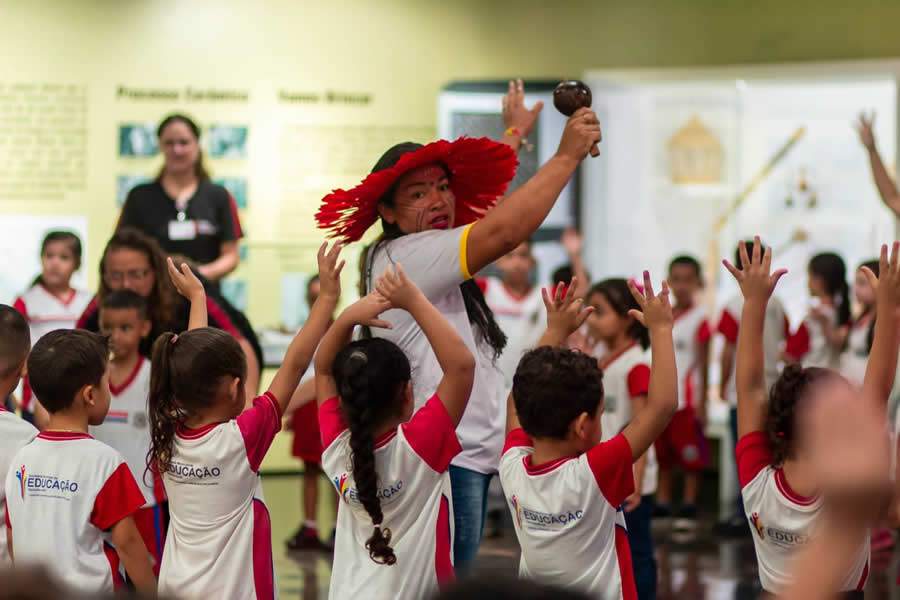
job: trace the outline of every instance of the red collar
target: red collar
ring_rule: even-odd
[[[46,287],[43,282],[38,282],[42,289],[43,288],[46,293],[60,301],[64,306],[70,305],[77,295],[77,291],[71,287],[66,298],[55,294]]]
[[[54,431],[50,430],[46,430],[40,433],[39,433],[37,437],[42,439],[54,441],[66,441],[82,439],[94,439],[89,434],[80,432]]]
[[[551,472],[567,462],[579,457],[577,455],[562,457],[537,465],[533,464],[532,455],[528,453],[523,459],[523,464],[527,474],[533,476],[546,474]]]
[[[180,438],[188,440],[199,439],[217,427],[225,422],[221,422],[211,423],[198,428],[191,428],[185,425],[179,425],[176,430],[176,433]]]
[[[783,469],[779,468],[775,470],[775,480],[777,488],[785,498],[797,505],[804,506],[809,506],[817,502],[818,496],[803,496],[793,490],[784,474]]]
[[[133,382],[136,378],[142,367],[144,362],[143,356],[139,355],[138,359],[132,371],[126,379],[119,385],[114,385],[111,381],[109,386],[111,394],[116,395],[122,394]]]

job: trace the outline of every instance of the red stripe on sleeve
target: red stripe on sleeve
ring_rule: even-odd
[[[252,407],[242,412],[236,420],[243,439],[248,460],[252,471],[257,472],[275,436],[281,428],[281,417],[280,406],[272,393],[267,391],[264,395],[254,399]]]
[[[717,328],[718,332],[724,336],[729,343],[736,344],[738,339],[739,323],[736,318],[732,315],[728,309],[724,309],[723,311]]]
[[[502,451],[501,456],[511,449],[518,447],[533,447],[533,440],[526,434],[522,428],[517,428],[510,431],[507,437]]]
[[[414,415],[410,421],[401,425],[404,436],[411,447],[419,457],[435,471],[441,473],[447,470],[453,458],[461,452],[462,448],[456,434],[456,428],[443,403],[438,396],[434,394]]]
[[[123,519],[132,515],[145,504],[145,499],[126,462],[122,462],[112,473],[96,496],[90,518],[90,523],[104,532]]]
[[[628,496],[634,493],[635,485],[632,465],[633,461],[632,451],[627,440],[621,433],[608,441],[596,445],[587,452],[587,460],[600,491],[612,507],[616,508],[620,506]]]
[[[347,428],[342,416],[340,408],[339,399],[335,397],[326,401],[320,405],[318,413],[319,425],[322,444],[323,449],[328,448]]]
[[[735,452],[740,484],[742,488],[755,479],[759,472],[771,465],[772,453],[765,433],[758,431],[754,431],[743,436],[738,443]]]
[[[230,192],[228,194],[229,202],[229,206],[233,222],[233,234],[235,240],[239,240],[245,236],[241,225],[238,207],[234,198]]]
[[[627,376],[627,383],[630,397],[634,398],[647,395],[649,391],[649,386],[651,371],[648,365],[644,364],[639,364],[631,369]]]

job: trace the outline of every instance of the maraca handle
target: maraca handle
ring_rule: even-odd
[[[600,152],[599,148],[597,144],[595,144],[591,147],[590,151],[590,155],[595,158],[599,156]]]

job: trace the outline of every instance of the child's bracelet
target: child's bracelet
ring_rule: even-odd
[[[522,137],[522,135],[520,129],[516,127],[510,127],[505,130],[504,136],[506,137],[511,136]]]

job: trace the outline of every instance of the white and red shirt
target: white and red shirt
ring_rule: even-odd
[[[86,291],[73,289],[64,297],[59,297],[53,294],[42,284],[38,282],[15,300],[13,305],[16,310],[21,313],[29,324],[32,347],[45,334],[58,329],[74,329],[79,318],[93,298],[93,294]],[[26,379],[22,385],[22,408],[33,413],[33,396]]]
[[[0,482],[5,482],[7,474],[10,469],[14,455],[23,447],[31,442],[38,434],[38,430],[33,426],[13,413],[8,411],[0,404]],[[4,517],[0,522],[0,569],[10,564],[6,541],[6,521]],[[5,514],[6,498],[5,485],[0,485],[0,514]]]
[[[91,435],[120,452],[124,457],[145,497],[145,507],[152,507],[165,499],[162,485],[157,476],[146,470],[147,457],[151,442],[148,412],[148,400],[151,366],[150,361],[140,356],[130,376],[118,386],[110,384],[111,399],[110,408],[102,425],[89,428]]]
[[[870,351],[869,342],[870,327],[872,322],[870,316],[856,320],[850,328],[848,336],[847,347],[841,355],[840,364],[840,371],[850,382],[861,386],[864,379]]]
[[[230,421],[211,424],[198,429],[180,428],[175,437],[171,465],[162,476],[169,501],[170,520],[159,577],[159,594],[172,597],[207,598],[273,599],[275,595],[270,516],[262,496],[262,486],[258,472],[263,459],[281,425],[280,407],[274,397],[268,392],[254,400],[252,406]]]
[[[470,401],[456,431],[463,450],[454,460],[452,464],[482,473],[496,473],[505,431],[506,399],[503,375],[497,366],[492,349],[470,323],[460,285],[464,281],[472,278],[467,262],[467,239],[472,225],[448,230],[432,230],[408,235],[380,244],[371,259],[371,273],[366,279],[367,289],[371,290],[378,278],[390,265],[401,264],[408,277],[419,287],[427,298],[453,326],[475,358],[476,368]],[[420,327],[406,310],[389,310],[381,316],[394,326],[390,329],[372,328],[372,334],[392,341],[406,353],[411,365],[415,407],[420,408],[436,391],[443,373],[431,346]]]
[[[837,350],[829,343],[825,333],[825,328],[819,320],[810,315],[803,321],[797,334],[807,339],[807,351],[803,357],[803,365],[807,367],[816,367],[836,370],[840,369],[841,352]],[[837,327],[837,309],[832,305],[820,304],[818,310],[825,315],[833,327]]]
[[[521,577],[559,586],[578,589],[591,596],[611,600],[631,600],[637,597],[624,516],[620,506],[634,490],[631,449],[625,437],[618,434],[581,455],[563,458],[541,465],[532,464],[533,442],[521,428],[509,432],[500,465],[500,479],[512,514],[521,551],[519,573]]]
[[[546,320],[540,287],[534,286],[525,296],[520,296],[510,291],[500,279],[491,277],[484,280],[484,293],[486,302],[493,312],[497,323],[507,336],[507,344],[497,364],[503,374],[507,389],[511,389],[514,375],[522,356],[532,347],[546,327]]]
[[[461,450],[454,425],[443,404],[436,395],[413,415],[411,420],[375,440],[375,465],[379,487],[378,493],[384,517],[382,528],[391,529],[391,541],[397,560],[393,566],[380,565],[371,559],[365,545],[374,528],[371,518],[358,499],[351,463],[350,433],[342,419],[338,398],[333,398],[320,405],[319,422],[324,450],[322,465],[340,497],[336,527],[336,541],[329,598],[417,599],[433,596],[442,585],[454,580],[452,558],[453,536],[453,516],[448,468],[452,460]]]
[[[122,585],[117,552],[104,540],[104,534],[120,521],[134,514],[144,503],[144,498],[122,456],[112,448],[84,433],[44,431],[15,455],[5,481],[7,504],[7,525],[12,529],[14,557],[17,565],[41,562],[61,581],[79,591],[94,594],[109,594]]]
[[[764,321],[763,348],[764,352],[764,371],[766,382],[766,390],[779,378],[782,349],[785,350],[790,334],[790,325],[782,304],[777,298],[772,297],[767,305]],[[737,345],[739,330],[743,306],[743,297],[739,293],[729,301],[723,309],[717,329],[718,333],[722,334],[728,343]],[[735,381],[736,359],[732,365],[731,373],[722,397],[732,406],[737,406],[736,385]]]
[[[792,490],[782,470],[771,465],[772,453],[765,432],[755,431],[742,437],[736,448],[737,467],[745,511],[751,526],[758,563],[758,571],[763,589],[771,593],[777,593],[791,581],[792,566],[791,562],[798,552],[815,533],[816,523],[822,509],[822,499],[817,497],[803,497]],[[842,584],[842,591],[863,590],[868,576],[869,568],[870,543],[868,534]]]
[[[705,309],[698,304],[676,313],[673,328],[673,338],[677,371],[679,383],[678,409],[693,408],[703,403],[703,399],[698,396],[701,392],[700,356],[704,346],[709,342],[711,335]]]
[[[625,349],[601,359],[600,366],[603,372],[604,403],[601,419],[602,437],[604,441],[610,440],[620,433],[631,420],[633,416],[632,399],[648,395],[650,376],[650,356],[639,344],[635,343]],[[639,482],[641,495],[655,494],[658,481],[658,466],[654,445],[647,449],[643,480]]]

